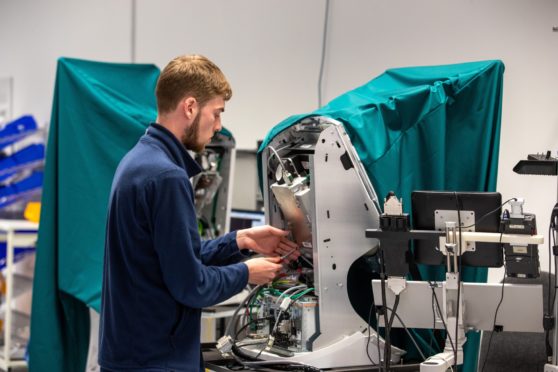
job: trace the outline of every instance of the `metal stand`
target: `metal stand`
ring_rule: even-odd
[[[456,237],[456,222],[446,222],[446,235],[445,248],[447,272],[446,273],[446,281],[443,293],[443,304],[447,327],[447,338],[443,352],[435,355],[422,363],[420,367],[420,372],[443,372],[455,365],[459,365],[463,364],[463,346],[466,340],[463,324],[464,303],[463,298],[463,292],[458,263],[458,259],[462,252]]]
[[[551,175],[558,176],[558,159],[552,157],[549,150],[546,155],[529,155],[527,160],[520,160],[513,169],[517,174],[532,175]],[[552,364],[547,364],[543,367],[545,372],[558,372],[558,331],[555,324],[553,331],[553,347]],[[553,315],[555,320],[558,318],[558,298],[556,298],[554,304],[554,311]],[[558,200],[558,181],[557,183],[557,202]]]
[[[555,366],[558,364],[558,360],[557,354],[558,356],[557,349],[556,351],[558,344],[558,333],[555,325],[554,332],[554,342],[553,363]],[[556,319],[558,315],[558,297],[555,296],[554,311],[554,318]],[[558,177],[557,179],[557,204],[558,202]],[[555,276],[556,274],[556,267],[555,269]],[[557,288],[555,288],[556,292]],[[556,370],[558,371],[558,367]]]
[[[420,365],[420,372],[443,372],[455,365],[463,364],[463,346],[466,341],[464,329],[465,308],[463,284],[459,279],[458,257],[468,250],[467,242],[493,242],[527,244],[540,244],[544,242],[544,238],[540,235],[525,235],[470,232],[464,232],[460,234],[457,230],[455,222],[446,222],[446,233],[435,231],[419,231],[413,230],[400,232],[384,231],[373,229],[366,229],[366,237],[382,239],[398,236],[400,240],[404,238],[409,239],[439,239],[440,250],[446,257],[447,272],[442,294],[443,300],[443,307],[441,316],[445,319],[445,324],[447,328],[447,338],[444,351],[429,358]],[[421,326],[411,321],[408,326],[413,328]],[[470,328],[480,329],[478,322],[477,327],[470,327],[474,324],[467,324]],[[406,284],[404,291],[408,291]],[[542,304],[542,295],[539,302]],[[486,311],[482,311],[483,316]]]
[[[555,324],[553,332],[553,353],[552,362],[553,366],[549,366],[549,365],[545,365],[545,372],[550,371],[558,371],[558,332]],[[555,296],[555,301],[553,305],[554,307],[554,319],[557,319],[558,315],[558,296]],[[558,201],[558,180],[557,182],[557,203]],[[558,288],[554,288],[555,292]],[[556,267],[555,269],[555,276],[556,274]],[[550,368],[547,370],[547,366]]]

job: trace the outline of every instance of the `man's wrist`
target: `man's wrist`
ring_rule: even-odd
[[[245,249],[244,246],[244,242],[246,235],[246,229],[236,230],[236,242],[239,250],[241,250]]]

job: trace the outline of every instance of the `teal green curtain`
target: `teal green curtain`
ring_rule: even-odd
[[[496,186],[500,133],[504,64],[497,60],[448,65],[391,69],[366,84],[336,98],[323,107],[313,112],[290,117],[278,124],[268,133],[258,152],[258,165],[261,186],[261,152],[278,133],[306,117],[321,115],[342,121],[380,199],[392,190],[403,199],[405,212],[409,212],[411,191],[419,190],[495,191]],[[462,371],[475,371],[479,347],[480,334],[469,331],[465,351],[465,360]],[[487,277],[487,269],[466,268],[463,273],[464,281],[485,282]],[[443,279],[443,269],[420,267],[421,274],[426,278],[439,280]]]
[[[89,321],[88,306],[99,311],[103,264],[106,210],[113,174],[122,156],[135,144],[150,122],[156,119],[154,88],[160,71],[153,65],[113,64],[61,58],[58,63],[46,158],[46,163],[34,282],[29,357],[29,366],[32,371],[84,371],[89,340]]]
[[[29,366],[32,371],[49,371],[82,372],[85,368],[89,339],[89,307],[100,311],[106,215],[109,196],[113,175],[120,160],[135,144],[150,123],[156,120],[155,86],[160,72],[156,65],[106,63],[66,58],[60,58],[58,62],[47,150],[41,214],[35,270],[29,352]],[[231,132],[223,127],[221,134],[232,138]]]

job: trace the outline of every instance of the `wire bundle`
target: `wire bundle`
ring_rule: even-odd
[[[264,350],[271,347],[273,342],[273,338],[284,313],[295,303],[308,294],[314,291],[314,288],[310,288],[304,284],[294,286],[282,292],[275,287],[271,286],[260,285],[252,289],[246,298],[239,305],[235,310],[225,332],[225,336],[233,336],[233,331],[234,325],[238,322],[241,309],[245,308],[245,315],[248,319],[247,323],[242,326],[238,331],[234,332],[233,342],[231,351],[238,362],[246,367],[253,368],[259,366],[263,366],[286,370],[296,370],[312,372],[320,371],[317,368],[296,362],[284,361],[263,361],[258,358]],[[263,346],[255,357],[242,351],[242,350],[237,344],[240,334],[249,327],[264,322],[276,319],[273,327],[266,340],[262,340]],[[261,303],[257,304],[258,299],[267,294],[278,296],[276,303],[287,303],[286,307],[281,309],[279,313],[276,317],[255,317],[252,308],[261,306]]]

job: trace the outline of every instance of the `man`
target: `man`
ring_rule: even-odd
[[[160,74],[156,89],[158,112],[157,123],[151,124],[134,148],[123,158],[115,173],[109,204],[106,239],[100,330],[100,347],[99,360],[102,370],[159,371],[200,371],[204,369],[200,349],[200,309],[221,302],[242,290],[247,283],[262,284],[270,282],[281,268],[280,256],[292,252],[290,259],[298,258],[297,246],[286,238],[288,233],[270,226],[241,230],[210,241],[201,241],[198,232],[192,187],[188,179],[201,171],[199,167],[186,150],[201,151],[221,127],[221,116],[232,93],[230,86],[219,68],[203,56],[182,56],[171,61]],[[267,256],[240,262],[246,257],[240,249],[248,249]]]

